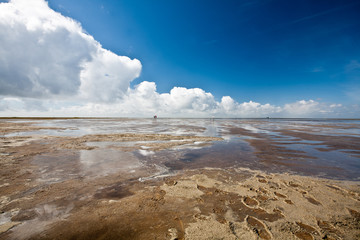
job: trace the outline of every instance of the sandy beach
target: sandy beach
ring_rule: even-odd
[[[101,0],[0,0],[0,240],[360,240],[360,0],[337,1],[317,0],[286,1],[282,0],[197,1]]]
[[[235,119],[221,120],[215,119],[189,119],[185,120],[163,119],[154,120],[148,119],[1,119],[0,124],[0,152],[1,156],[0,185],[0,239],[323,239],[360,239],[360,124],[358,120],[339,121]]]

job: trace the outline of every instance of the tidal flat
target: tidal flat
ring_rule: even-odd
[[[354,119],[156,119],[105,118],[16,119],[0,119],[0,239],[325,239],[360,239],[360,120]]]

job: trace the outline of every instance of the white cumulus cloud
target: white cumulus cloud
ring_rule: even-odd
[[[44,0],[13,0],[7,3],[0,3],[0,95],[40,98],[47,98],[57,96],[79,96],[91,101],[109,101],[120,97],[126,92],[130,82],[140,74],[142,64],[136,59],[132,60],[127,57],[117,55],[105,49],[91,36],[84,31],[79,23],[52,10]]]
[[[223,96],[219,102],[211,93],[199,88],[186,88],[179,86],[173,87],[169,93],[158,93],[155,82],[143,81],[131,89],[130,83],[140,75],[142,66],[139,60],[118,55],[106,49],[82,28],[81,24],[50,9],[46,1],[42,0],[12,0],[6,3],[0,3],[0,116],[88,116],[111,117],[148,117],[154,114],[169,117],[287,117],[342,116],[342,111],[349,111],[358,116],[360,106],[352,106],[350,110],[340,104],[335,103],[329,104],[319,102],[312,100],[304,100],[279,106],[251,101],[239,103],[229,96]],[[352,62],[348,70],[358,70],[358,62]]]
[[[320,111],[320,107],[319,102],[313,101],[315,100],[311,100],[305,101],[307,100],[302,100],[293,103],[285,104],[284,109],[284,111],[290,114],[291,115],[299,116],[300,115],[305,115],[305,116],[312,113]]]
[[[320,102],[313,100],[302,100],[292,103],[285,104],[282,110],[282,116],[289,117],[345,117],[349,117],[351,116],[355,117],[359,115],[359,113],[357,114],[351,113],[347,107],[340,104],[332,103],[329,104]],[[359,106],[355,106],[356,109]]]

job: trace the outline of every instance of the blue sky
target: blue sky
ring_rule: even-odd
[[[206,0],[86,0],[14,0],[0,1],[0,116],[49,116],[146,117],[155,114],[168,117],[335,117],[360,117],[360,0],[261,0],[214,1]]]
[[[190,88],[198,87],[210,92],[217,98],[228,94],[238,101],[256,101],[264,103],[279,104],[305,99],[321,100],[326,102],[351,103],[355,101],[348,92],[360,87],[359,71],[347,71],[347,66],[352,63],[360,62],[360,1],[299,0],[289,1],[278,0],[268,1],[249,0],[245,1],[192,1],[188,0],[174,1],[161,0],[151,1],[132,0],[128,1],[49,0],[50,7],[81,22],[83,28],[87,31],[106,48],[118,54],[140,59],[143,66],[141,77],[132,82],[133,86],[143,81],[155,81],[159,92],[168,92],[174,85]]]

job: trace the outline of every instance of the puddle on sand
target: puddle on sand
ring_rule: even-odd
[[[81,165],[79,159],[79,153],[67,150],[63,150],[55,153],[49,153],[45,154],[37,155],[32,159],[32,163],[37,170],[36,174],[39,182],[43,182],[49,184],[62,181],[81,176]]]
[[[45,205],[40,205],[33,209],[26,211],[31,212],[31,219],[24,219],[20,217],[17,221],[22,221],[22,223],[14,228],[12,230],[9,236],[11,240],[12,239],[29,239],[29,237],[35,234],[39,233],[43,231],[51,224],[57,221],[62,220],[69,216],[71,210],[73,209],[74,205],[70,204],[66,206],[61,207],[53,204],[43,204]],[[17,214],[20,215],[21,211]],[[29,214],[25,216],[30,216]],[[17,216],[14,217],[17,218]]]
[[[63,150],[56,153],[38,155],[33,158],[32,163],[38,167],[38,181],[48,183],[60,182],[65,180],[82,177],[91,178],[110,175],[111,174],[123,171],[133,171],[142,166],[141,162],[135,157],[133,153],[110,149],[100,149],[75,151]]]
[[[272,171],[277,169],[281,171],[291,170],[296,173],[314,175],[313,171],[306,170],[306,165],[323,167],[325,174],[329,177],[338,177],[340,171],[345,171],[339,175],[352,180],[356,175],[354,169],[358,172],[360,159],[356,145],[350,146],[344,136],[351,136],[355,139],[360,139],[353,135],[355,130],[360,128],[360,120],[294,119],[156,119],[70,119],[68,120],[37,121],[38,126],[59,127],[67,130],[48,130],[50,135],[73,135],[119,133],[146,133],[207,136],[222,137],[224,141],[215,143],[211,146],[196,145],[179,147],[161,151],[153,151],[144,146],[133,152],[121,152],[121,147],[127,146],[132,147],[135,143],[116,143],[112,142],[96,143],[87,143],[100,148],[91,151],[85,150],[74,152],[61,151],[61,154],[36,156],[34,161],[38,165],[44,181],[56,182],[65,179],[82,176],[94,177],[107,175],[119,171],[130,171],[144,164],[160,163],[162,167],[167,167],[174,170],[208,167],[225,167],[240,166]],[[258,149],[250,147],[244,140],[248,138],[258,139],[269,142],[273,145],[302,151],[310,158],[302,157],[285,157],[287,166],[280,165],[274,160],[271,166],[260,163],[255,155],[260,151],[271,156],[281,155],[281,151],[275,150],[269,154],[270,149]],[[328,152],[316,150],[325,142],[316,139],[323,139],[324,135],[331,135],[334,133],[338,134],[332,137],[348,147],[345,152],[341,149],[341,145],[333,147],[333,151]],[[308,138],[302,139],[295,133],[307,134]],[[314,146],[299,149],[296,144]],[[353,172],[346,177],[346,171]],[[231,132],[232,128],[240,131]]]
[[[326,147],[325,145],[320,145],[321,141],[297,141],[281,142],[280,146],[285,147],[284,150],[276,150],[265,159],[258,159],[254,151],[259,151],[251,146],[245,141],[246,137],[233,137],[225,141],[215,142],[210,146],[197,148],[197,147],[184,149],[180,148],[174,149],[170,149],[149,154],[136,154],[144,163],[149,164],[154,163],[168,168],[168,172],[189,169],[194,169],[208,167],[217,168],[244,167],[252,169],[264,170],[270,172],[290,172],[305,175],[319,176],[336,179],[359,179],[360,163],[359,158],[341,150],[335,150],[328,152],[319,151],[317,148]],[[295,152],[289,152],[290,156],[286,156],[286,149],[291,151],[295,150]],[[276,151],[280,151],[284,156],[278,156]],[[278,142],[273,142],[275,147]],[[281,163],[275,159],[280,159]]]
[[[86,176],[92,177],[93,176],[104,176],[112,174],[121,171],[129,171],[133,170],[142,166],[140,162],[133,154],[128,152],[124,152],[112,149],[96,149],[92,150],[81,150],[80,154],[81,172]]]
[[[314,159],[307,159],[306,164],[309,172],[316,170],[317,174],[326,177],[331,177],[341,179],[355,179],[359,177],[360,167],[360,162],[358,158],[352,155],[345,151],[339,150],[323,151],[319,151],[319,149],[327,149],[328,146],[324,145],[320,145],[316,143],[318,145],[306,144],[300,144],[304,141],[300,141],[302,142],[285,145],[287,149],[302,151],[307,155],[316,158]],[[305,141],[308,142],[317,142],[315,141]]]
[[[247,142],[237,139],[236,141],[228,142],[223,141],[215,142],[211,146],[201,147],[171,149],[160,151],[150,155],[145,156],[137,154],[138,157],[144,162],[148,164],[158,164],[167,167],[171,171],[209,167],[218,168],[224,168],[238,166],[248,167],[256,165],[256,160],[252,152],[252,147]]]

